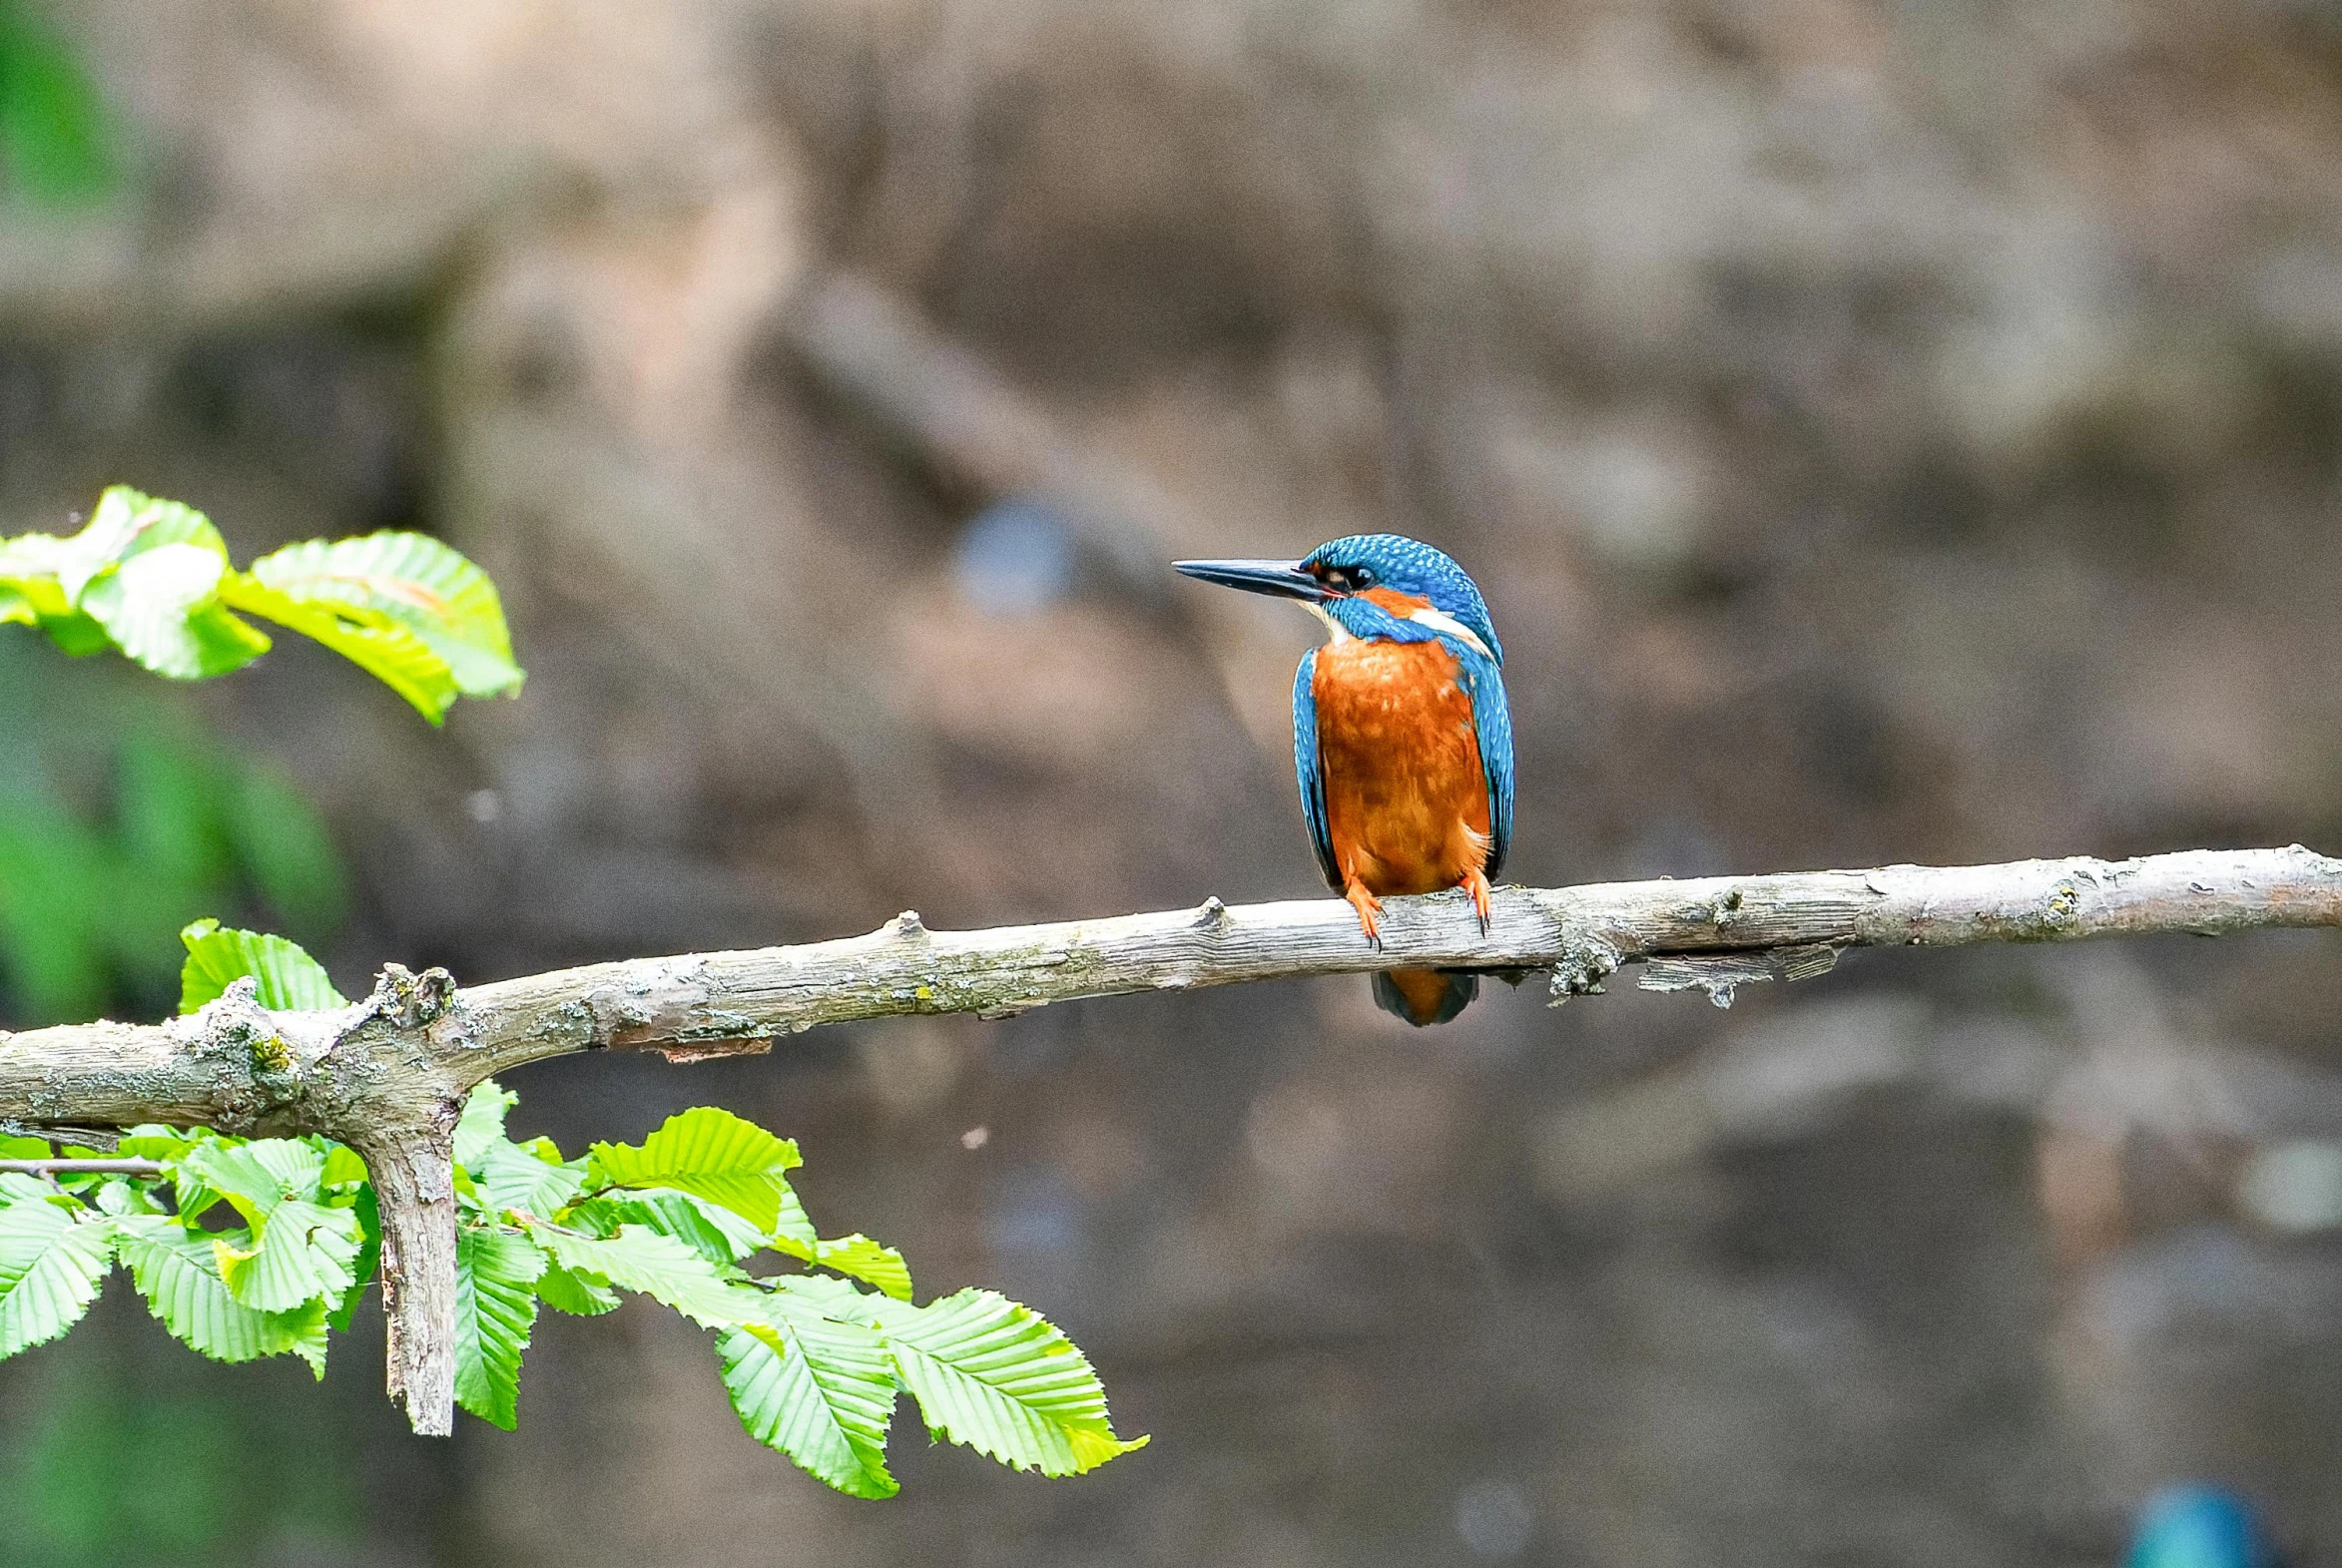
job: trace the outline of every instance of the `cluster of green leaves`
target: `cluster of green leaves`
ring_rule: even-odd
[[[151,671],[178,679],[200,679],[233,671],[267,651],[272,639],[245,616],[261,617],[321,642],[381,680],[436,725],[457,697],[511,695],[522,685],[497,592],[486,574],[460,554],[428,536],[400,531],[291,545],[236,570],[221,535],[207,517],[190,507],[117,485],[105,491],[85,529],[69,538],[35,533],[0,541],[0,621],[35,625],[71,655],[116,649]]]
[[[0,1024],[84,1019],[118,1007],[151,1013],[177,995],[176,931],[205,909],[266,912],[272,924],[307,940],[330,933],[345,903],[340,861],[317,813],[278,769],[222,745],[175,693],[141,676],[60,662],[24,640],[0,640]]]
[[[456,1395],[464,1409],[507,1430],[515,1424],[521,1361],[541,1307],[586,1316],[614,1309],[624,1292],[651,1298],[715,1332],[721,1377],[745,1429],[830,1485],[860,1497],[894,1493],[883,1452],[899,1393],[910,1393],[931,1435],[1054,1476],[1084,1472],[1146,1442],[1115,1435],[1095,1370],[1060,1330],[1031,1310],[988,1291],[966,1290],[919,1305],[901,1254],[863,1235],[822,1238],[788,1179],[801,1162],[796,1145],[727,1111],[703,1106],[675,1115],[638,1145],[600,1143],[569,1159],[548,1138],[513,1139],[505,1126],[515,1096],[484,1082],[467,1097],[453,1135],[459,1219]],[[251,1140],[147,1126],[124,1138],[119,1154],[157,1162],[160,1174],[0,1174],[0,1357],[55,1338],[82,1317],[117,1260],[166,1329],[199,1352],[226,1361],[296,1354],[322,1376],[329,1328],[344,1326],[379,1258],[378,1215],[362,1162],[346,1148],[316,1138]],[[269,1008],[344,1006],[323,969],[291,941],[203,921],[187,929],[182,1009],[192,1012],[248,974]],[[47,1142],[0,1139],[0,1159],[51,1159]]]

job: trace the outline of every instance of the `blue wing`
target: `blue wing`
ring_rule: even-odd
[[[1513,740],[1507,701],[1498,664],[1472,650],[1462,648],[1451,638],[1448,646],[1458,654],[1465,690],[1472,700],[1475,734],[1485,776],[1492,842],[1483,872],[1492,880],[1497,876],[1506,854],[1512,826],[1514,782]]]
[[[1292,700],[1294,727],[1296,773],[1303,809],[1314,852],[1327,882],[1339,892],[1343,883],[1331,841],[1326,802],[1324,773],[1320,754],[1314,684],[1317,650],[1313,649],[1299,664]],[[1509,765],[1505,800],[1509,801]]]

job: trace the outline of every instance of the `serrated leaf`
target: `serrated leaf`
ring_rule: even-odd
[[[491,1080],[483,1080],[472,1088],[465,1098],[453,1135],[453,1158],[457,1164],[472,1168],[480,1162],[491,1145],[506,1142],[505,1125],[509,1109],[517,1103],[518,1096],[501,1088]]]
[[[323,1163],[318,1175],[318,1185],[321,1191],[328,1192],[341,1188],[352,1188],[368,1181],[368,1174],[362,1158],[349,1146],[328,1142],[321,1151]]]
[[[156,1124],[142,1124],[131,1129],[118,1143],[116,1154],[128,1158],[145,1158],[168,1164],[175,1161],[210,1135]]]
[[[614,1309],[620,1305],[619,1296],[605,1285],[585,1278],[572,1271],[549,1266],[536,1284],[537,1295],[545,1305],[570,1315],[588,1316],[599,1315]]]
[[[269,636],[236,615],[219,598],[224,562],[195,544],[165,544],[132,557],[92,583],[80,594],[76,607],[98,624],[126,656],[153,672],[175,679],[200,679],[224,674],[247,664],[271,647]]]
[[[48,551],[62,596],[77,612],[95,622],[126,655],[155,672],[184,680],[220,674],[246,663],[270,646],[268,636],[230,612],[218,596],[228,554],[218,531],[202,513],[179,502],[147,496],[125,485],[107,489],[85,529]]]
[[[545,1160],[539,1151],[500,1138],[489,1145],[477,1165],[464,1168],[471,1177],[479,1205],[492,1215],[512,1211],[543,1219],[555,1218],[582,1188],[586,1179],[582,1161],[572,1164]]]
[[[86,657],[111,650],[116,646],[104,629],[94,618],[78,610],[72,610],[63,615],[41,617],[39,628],[60,651],[72,657]]]
[[[88,1195],[89,1205],[103,1215],[117,1218],[137,1214],[162,1214],[166,1212],[154,1195],[151,1181],[118,1177],[100,1177]]]
[[[866,1281],[898,1300],[909,1301],[914,1291],[906,1262],[897,1251],[859,1234],[840,1239],[819,1239],[792,1189],[785,1196],[778,1223],[767,1244],[784,1255]]]
[[[161,1217],[129,1216],[117,1222],[119,1252],[150,1310],[173,1335],[207,1357],[224,1361],[240,1361],[295,1350],[313,1337],[321,1349],[324,1319],[315,1313],[269,1314],[236,1302],[221,1277],[211,1239],[188,1233],[175,1222]]]
[[[796,1145],[719,1107],[697,1107],[670,1118],[639,1146],[596,1144],[590,1150],[599,1185],[674,1189],[708,1200],[743,1217],[765,1234],[771,1234],[779,1218],[783,1195],[788,1191],[784,1173],[802,1163]]]
[[[720,1267],[734,1264],[762,1249],[767,1239],[750,1224],[730,1211],[681,1191],[652,1189],[596,1198],[575,1206],[564,1222],[603,1235],[613,1234],[627,1223],[639,1224],[678,1240]]]
[[[211,1205],[202,1195],[208,1193],[229,1203],[256,1232],[279,1205],[291,1198],[313,1204],[321,1198],[325,1158],[303,1140],[277,1139],[239,1142],[212,1137],[187,1150],[178,1160],[182,1215],[192,1223]]]
[[[329,1312],[349,1290],[361,1241],[356,1217],[348,1210],[325,1207],[298,1199],[286,1199],[271,1212],[257,1234],[255,1248],[247,1253],[225,1242],[215,1241],[223,1278],[233,1296],[246,1306],[265,1312],[292,1311],[312,1301],[322,1301]]]
[[[0,621],[28,622],[41,628],[64,651],[78,657],[112,647],[102,627],[73,606],[72,598],[59,578],[61,573],[77,563],[82,554],[71,541],[36,533],[0,541]]]
[[[522,1233],[464,1225],[457,1234],[456,1399],[469,1412],[506,1430],[515,1429],[518,1372],[537,1311],[537,1296],[532,1286],[546,1270],[545,1254]]]
[[[280,936],[223,926],[209,917],[192,922],[180,934],[189,954],[182,971],[181,1014],[190,1014],[223,994],[232,982],[249,974],[257,980],[259,1005],[275,1010],[323,1010],[350,1005],[332,984],[324,969],[297,944]]]
[[[812,1263],[817,1255],[819,1244],[818,1233],[794,1188],[785,1188],[779,1207],[777,1218],[770,1234],[773,1246],[789,1255]]]
[[[808,1307],[777,1296],[769,1301],[767,1318],[725,1331],[718,1341],[725,1385],[744,1428],[759,1441],[782,1452],[819,1479],[851,1495],[876,1498],[893,1495],[899,1486],[884,1467],[884,1445],[899,1386],[881,1337],[866,1326],[833,1322]]]
[[[76,536],[42,545],[33,542],[46,536],[31,536],[16,545],[36,556],[45,556],[67,599],[78,601],[92,582],[109,570],[141,554],[179,545],[196,549],[225,564],[229,554],[219,531],[202,512],[181,502],[150,496],[124,484],[104,490],[87,524]]]
[[[440,541],[415,533],[383,532],[361,538],[294,544],[253,563],[250,577],[297,604],[328,607],[368,625],[392,625],[411,633],[445,664],[458,691],[473,698],[517,692],[523,677],[515,663],[497,590],[484,571]]]
[[[328,1347],[327,1332],[329,1313],[324,1301],[311,1301],[293,1311],[282,1314],[280,1319],[288,1337],[287,1352],[295,1355],[307,1364],[316,1380],[321,1381],[325,1371]]]
[[[610,1238],[591,1238],[542,1224],[529,1227],[529,1232],[557,1266],[619,1288],[651,1297],[707,1327],[727,1326],[756,1309],[734,1292],[751,1293],[752,1287],[728,1285],[711,1262],[685,1244],[642,1226],[627,1225]]]
[[[18,1188],[0,1211],[0,1359],[55,1338],[79,1320],[98,1296],[113,1255],[116,1221],[76,1218],[80,1208],[25,1195]]]
[[[298,599],[246,572],[225,574],[220,589],[223,601],[233,608],[264,617],[332,649],[390,688],[435,725],[461,693],[451,666],[418,633],[381,611],[347,605]]]
[[[1120,1439],[1111,1430],[1102,1385],[1087,1360],[1060,1330],[1032,1310],[988,1291],[966,1290],[916,1308],[879,1297],[865,1300],[891,1349],[895,1365],[931,1430],[1009,1465],[1056,1476],[1082,1473],[1145,1444],[1148,1438]]]
[[[814,1260],[822,1267],[865,1281],[891,1297],[908,1303],[913,1293],[912,1281],[905,1261],[897,1250],[883,1245],[858,1233],[846,1238],[819,1242]]]

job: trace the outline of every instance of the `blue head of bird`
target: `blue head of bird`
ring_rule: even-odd
[[[1444,634],[1499,665],[1503,655],[1481,594],[1466,572],[1448,554],[1412,538],[1386,533],[1345,536],[1323,544],[1299,560],[1210,560],[1174,562],[1177,571],[1201,581],[1298,600],[1322,618],[1336,636],[1418,643]]]
[[[2191,1484],[2167,1487],[2150,1498],[2140,1512],[2136,1532],[2123,1568],[2271,1568],[2277,1560],[2250,1505],[2231,1491],[2209,1485]]]

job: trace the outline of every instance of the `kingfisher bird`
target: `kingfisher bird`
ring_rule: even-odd
[[[1324,622],[1331,640],[1302,658],[1293,690],[1296,770],[1307,827],[1323,875],[1354,906],[1366,938],[1379,947],[1380,896],[1464,888],[1487,930],[1490,880],[1501,868],[1512,826],[1514,776],[1511,726],[1500,672],[1503,654],[1479,590],[1454,558],[1429,545],[1394,533],[1333,539],[1296,562],[1265,560],[1181,561],[1174,570],[1205,582],[1297,600]],[[1392,970],[1372,975],[1375,999],[1386,1010],[1419,1027],[1452,1020],[1477,995],[1474,973],[1443,970]]]

